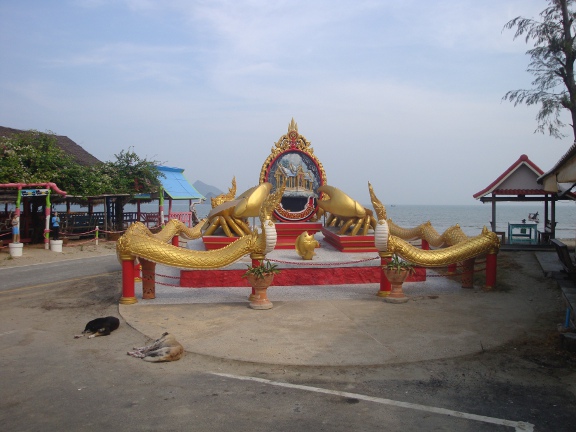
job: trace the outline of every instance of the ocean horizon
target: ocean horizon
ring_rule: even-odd
[[[456,205],[393,205],[386,205],[387,216],[396,224],[404,228],[412,228],[429,221],[436,230],[441,234],[447,229],[458,224],[465,234],[469,236],[479,235],[485,225],[489,230],[492,217],[492,208],[490,203],[484,204]],[[524,218],[527,222],[529,213],[539,213],[538,230],[544,230],[544,203],[498,203],[496,207],[496,231],[502,231],[507,232],[508,223],[521,223]],[[556,238],[576,238],[576,203],[556,203]],[[205,218],[211,209],[210,204],[204,203],[195,206],[199,218]],[[173,201],[172,208],[173,212],[188,211],[188,201]],[[141,204],[141,211],[146,212],[157,211],[158,205],[154,203]],[[136,206],[126,206],[124,211],[136,211]],[[168,203],[165,201],[165,213],[168,213]],[[366,208],[372,209],[371,205],[365,205]]]

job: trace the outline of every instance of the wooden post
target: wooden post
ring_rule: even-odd
[[[142,272],[142,279],[143,299],[155,299],[155,269],[156,263],[154,262],[139,258],[141,264]]]
[[[495,287],[496,283],[497,267],[497,255],[494,253],[489,253],[486,257],[486,279],[485,290],[491,290]]]
[[[463,271],[461,280],[461,284],[462,288],[473,288],[473,274],[474,270],[475,258],[471,258],[463,262]]]

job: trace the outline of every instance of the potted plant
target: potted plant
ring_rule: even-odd
[[[415,272],[415,265],[400,258],[397,254],[393,254],[391,259],[386,264],[382,266],[385,275],[391,285],[391,291],[388,296],[384,298],[385,301],[391,303],[406,303],[409,299],[404,294],[402,288],[403,283],[409,275]]]
[[[246,272],[241,276],[247,279],[251,286],[253,287],[254,293],[251,297],[251,301],[249,305],[251,308],[260,310],[273,308],[273,305],[267,297],[267,289],[271,284],[275,275],[281,273],[276,264],[271,263],[269,260],[264,261],[260,260],[259,265],[253,266],[248,264]]]

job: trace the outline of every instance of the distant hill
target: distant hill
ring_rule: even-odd
[[[198,180],[193,183],[194,188],[204,196],[208,199],[223,194],[223,191],[214,186],[213,186],[206,184],[199,180]]]

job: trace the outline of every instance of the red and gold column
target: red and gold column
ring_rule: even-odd
[[[135,257],[131,256],[120,256],[122,267],[122,296],[119,301],[120,304],[133,304],[138,302],[135,296],[135,284],[134,279]]]

